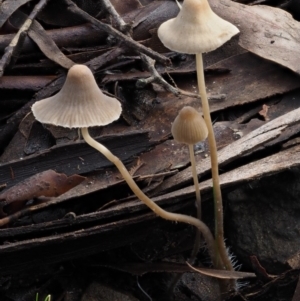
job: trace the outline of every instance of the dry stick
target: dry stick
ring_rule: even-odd
[[[19,52],[20,52],[22,45],[27,34],[33,21],[36,17],[38,13],[42,10],[49,0],[40,0],[40,1],[34,8],[26,20],[10,43],[5,49],[5,51],[0,61],[0,78],[3,74],[5,69],[11,61],[13,57],[17,57]]]
[[[161,217],[168,220],[172,220],[177,222],[181,222],[189,224],[195,226],[203,235],[207,244],[208,251],[214,265],[217,263],[216,256],[214,239],[209,228],[201,221],[193,217],[181,214],[168,212],[161,208],[141,191],[120,159],[112,154],[107,148],[95,140],[90,136],[87,128],[82,128],[81,132],[84,139],[90,146],[94,148],[100,152],[111,162],[116,166],[126,182],[136,196],[147,206],[155,213]]]
[[[89,15],[89,14],[82,10],[78,7],[70,0],[64,0],[68,6],[68,10],[78,15],[88,22],[100,29],[122,41],[126,46],[132,49],[141,53],[143,53],[153,58],[161,63],[165,65],[169,65],[170,64],[170,60],[166,57],[142,45],[115,29],[111,26],[100,21]]]
[[[220,258],[222,262],[219,264],[223,264],[227,270],[233,270],[231,262],[228,255],[224,241],[223,212],[222,195],[219,180],[218,161],[217,154],[217,150],[215,138],[211,119],[209,106],[206,92],[205,83],[202,54],[200,53],[196,55],[196,63],[197,75],[199,91],[202,102],[202,109],[205,121],[208,128],[208,139],[210,152],[213,187],[214,202],[215,218],[215,234],[217,249],[219,253]]]
[[[140,79],[136,82],[136,86],[139,88],[143,88],[144,87],[148,84],[155,82],[159,84],[168,91],[172,93],[177,96],[183,95],[194,98],[199,98],[199,94],[197,94],[180,89],[173,86],[166,81],[158,72],[155,67],[155,60],[153,60],[149,57],[143,54],[139,55],[141,56],[142,61],[146,64],[147,68],[152,75],[149,77],[144,79]],[[220,97],[219,95],[215,96],[212,96],[213,99]]]
[[[140,55],[142,60],[146,65],[148,69],[152,75],[151,77],[144,79],[139,79],[136,83],[137,88],[142,88],[148,84],[153,83],[151,82],[156,82],[162,86],[168,91],[172,93],[177,96],[184,93],[178,89],[174,87],[164,80],[160,74],[158,72],[155,67],[155,61],[153,60],[149,57],[143,54]],[[191,93],[185,92],[189,95]]]
[[[198,97],[198,95],[191,93],[183,91],[174,87],[167,82],[162,77],[158,72],[155,67],[155,60],[151,59],[148,55],[141,53],[140,55],[142,60],[147,67],[147,68],[152,75],[148,78],[144,79],[139,79],[136,83],[137,88],[142,88],[151,83],[156,82],[162,86],[168,91],[172,93],[177,96],[181,95],[180,94],[192,97]],[[125,33],[130,38],[130,25],[126,24],[115,9],[109,0],[100,0],[105,8],[108,12],[113,18],[119,30]]]
[[[113,17],[114,21],[116,24],[118,29],[123,33],[130,37],[130,31],[132,30],[131,25],[125,23],[123,19],[119,16],[118,12],[116,11],[114,7],[109,0],[99,0],[109,14]]]

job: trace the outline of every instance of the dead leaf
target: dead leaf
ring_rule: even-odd
[[[13,13],[15,11],[21,6],[32,0],[19,0],[11,1],[7,0],[3,2],[0,7],[0,29],[7,20]]]
[[[43,196],[48,197],[56,197],[62,194],[81,183],[85,178],[81,176],[77,175],[73,175],[68,177],[64,174],[59,174],[52,170],[48,170],[41,173],[35,175],[19,183],[0,194],[0,200],[2,200],[0,203],[1,216],[5,216],[7,212],[8,213],[16,212],[19,208],[23,206],[25,201],[31,200],[31,199]],[[6,207],[4,212],[2,208]]]
[[[51,38],[44,29],[40,23],[35,20],[33,20],[30,30],[28,32],[29,37],[36,43],[45,56],[61,66],[68,69],[74,65],[75,63],[63,54]],[[10,17],[9,22],[14,28],[19,29],[26,20],[28,16],[20,11],[17,11]]]
[[[257,276],[254,273],[244,272],[235,271],[219,270],[204,268],[197,268],[197,269],[192,266],[187,262],[186,263],[192,270],[204,275],[214,277],[220,279],[234,279],[253,278]]]
[[[262,5],[249,6],[241,4],[228,0],[209,0],[212,8],[216,13],[225,19],[235,24],[240,30],[239,45],[251,52],[259,56],[282,65],[300,74],[300,23],[293,19],[292,15],[281,9]]]

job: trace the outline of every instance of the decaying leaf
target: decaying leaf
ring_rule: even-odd
[[[222,17],[238,26],[240,31],[239,45],[257,55],[282,65],[300,74],[300,23],[293,19],[292,15],[281,9],[262,5],[249,6],[241,4],[228,0],[209,0],[212,7],[215,12]]]
[[[62,194],[81,183],[85,178],[81,176],[77,175],[73,175],[68,177],[64,174],[59,174],[52,170],[47,170],[31,177],[23,181],[12,187],[0,194],[0,215],[4,216],[8,213],[14,212],[23,206],[24,202],[25,202],[31,199],[43,196],[46,197],[56,197]],[[5,207],[5,213],[3,208]]]
[[[257,276],[253,273],[245,272],[232,271],[222,270],[218,270],[203,268],[195,268],[192,266],[187,262],[186,263],[192,270],[204,275],[214,277],[220,279],[235,279],[252,278]]]
[[[0,29],[14,11],[16,11],[18,8],[26,3],[32,1],[30,0],[19,0],[11,1],[7,0],[3,2],[0,7]]]

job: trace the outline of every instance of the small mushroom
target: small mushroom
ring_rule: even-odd
[[[215,252],[214,239],[208,227],[201,221],[193,217],[181,214],[168,212],[161,208],[141,191],[120,159],[112,154],[106,147],[92,138],[89,134],[88,127],[93,126],[99,126],[108,124],[119,118],[121,111],[121,106],[117,99],[105,96],[100,90],[97,85],[93,75],[89,68],[84,65],[74,65],[69,70],[66,81],[60,92],[53,96],[36,102],[32,107],[33,114],[38,121],[45,123],[71,128],[80,128],[83,137],[86,142],[105,156],[111,162],[117,167],[122,176],[136,196],[154,212],[161,217],[168,220],[190,224],[196,227],[203,235],[206,241],[210,255],[214,264],[216,264],[217,260]]]
[[[206,139],[208,135],[208,130],[202,115],[193,108],[189,106],[185,106],[185,107],[181,109],[179,113],[173,122],[171,131],[174,138],[177,142],[183,143],[188,145],[190,157],[193,178],[195,189],[196,198],[197,216],[198,219],[201,220],[201,198],[199,185],[195,159],[194,152],[194,144],[195,144]],[[189,259],[189,263],[193,263],[198,252],[201,242],[201,233],[198,231],[196,235],[195,240],[194,246]]]
[[[177,142],[184,143],[188,145],[190,156],[191,165],[194,183],[196,196],[197,216],[201,220],[201,199],[198,179],[195,160],[194,151],[193,146],[197,143],[206,139],[208,134],[208,130],[204,120],[201,115],[193,108],[189,106],[184,106],[186,107],[182,108],[178,115],[175,119],[173,123],[171,131],[174,138]]]
[[[164,45],[171,50],[183,53],[196,54],[196,67],[199,91],[201,97],[204,119],[208,128],[208,139],[211,158],[213,186],[214,193],[215,213],[215,233],[217,246],[222,262],[220,265],[224,265],[227,270],[233,270],[231,262],[228,256],[224,240],[222,195],[219,181],[218,160],[216,143],[210,114],[209,105],[206,92],[205,83],[203,62],[202,53],[211,51],[221,46],[239,32],[238,28],[232,24],[216,15],[211,9],[207,0],[184,0],[182,7],[177,17],[164,22],[158,29],[158,36]]]

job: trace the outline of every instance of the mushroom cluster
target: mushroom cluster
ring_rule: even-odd
[[[201,98],[203,115],[208,129],[208,139],[211,159],[214,201],[215,207],[215,231],[216,243],[221,262],[219,262],[218,267],[233,270],[231,262],[228,255],[224,241],[223,214],[222,196],[220,187],[218,166],[217,149],[210,113],[209,105],[205,85],[203,62],[202,53],[212,51],[221,46],[235,35],[239,33],[239,29],[235,26],[227,21],[221,18],[213,12],[207,0],[184,0],[182,7],[177,17],[164,22],[158,29],[158,36],[164,45],[171,50],[183,53],[196,54],[196,67],[199,93]]]

